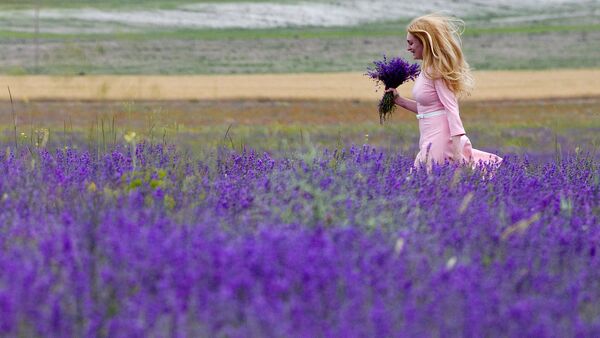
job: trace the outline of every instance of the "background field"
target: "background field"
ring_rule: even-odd
[[[0,82],[6,82],[11,87],[14,99],[27,100],[68,99],[83,100],[183,100],[260,99],[274,100],[299,99],[367,100],[374,101],[380,98],[382,91],[370,78],[360,73],[302,73],[300,74],[248,74],[169,76],[133,76],[103,75],[79,77],[35,76],[0,76]],[[476,88],[470,95],[464,98],[465,101],[475,101],[517,99],[541,99],[600,96],[600,69],[563,69],[547,71],[473,71]],[[399,87],[399,93],[407,97],[411,97],[413,83],[410,82]]]
[[[193,5],[178,1],[127,1],[123,2],[61,1],[45,2],[39,10],[37,30],[33,2],[3,2],[0,6],[0,74],[171,74],[276,73],[362,71],[382,54],[408,56],[405,50],[404,27],[413,16],[436,10],[445,9],[464,18],[467,24],[463,40],[466,56],[475,69],[533,69],[598,67],[600,58],[600,5],[595,1],[511,1],[502,3],[469,1],[441,4],[434,1],[422,2],[417,6],[385,0],[367,2],[359,0],[341,2],[289,0],[258,3],[237,2],[229,7],[224,3],[209,9],[203,9],[204,0]]]
[[[443,8],[465,19],[464,48],[469,62],[478,72],[478,88],[462,109],[465,124],[477,147],[505,152],[526,152],[558,153],[581,147],[596,152],[599,121],[598,84],[600,61],[600,7],[596,1],[511,1],[499,3],[470,1],[440,5],[436,1],[422,2],[418,6],[386,1],[291,1],[235,1],[221,3],[174,1],[46,1],[39,7],[36,21],[36,1],[6,1],[0,4],[0,71],[2,84],[12,87],[14,105],[9,104],[7,92],[0,96],[0,122],[4,127],[3,141],[14,143],[16,126],[18,142],[35,144],[36,130],[50,129],[50,144],[108,142],[108,125],[114,142],[131,129],[151,138],[172,141],[197,150],[222,145],[238,149],[245,146],[269,150],[298,150],[366,143],[413,152],[419,135],[413,115],[399,111],[385,127],[378,124],[373,83],[361,75],[373,60],[384,54],[408,57],[405,51],[404,28],[412,16]],[[140,77],[101,77],[107,75],[134,75]],[[410,96],[410,86],[402,87],[403,94]],[[27,77],[31,75],[52,75],[48,77]],[[543,70],[534,74],[523,70]],[[329,8],[329,15],[318,14]],[[505,70],[497,74],[486,70]],[[237,16],[239,12],[256,15]]]

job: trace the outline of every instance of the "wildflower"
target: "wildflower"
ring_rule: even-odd
[[[131,143],[135,142],[136,133],[132,131],[131,131],[124,135],[124,138],[127,143]]]
[[[404,238],[401,238],[401,237],[397,239],[394,250],[396,254],[400,254],[404,246],[405,242]]]
[[[133,131],[131,131],[124,135],[124,137],[125,141],[130,144],[132,156],[132,171],[135,171],[136,167],[136,150],[135,152],[136,144],[136,133]]]
[[[449,270],[453,269],[457,262],[457,258],[456,256],[452,256],[451,259],[450,257],[446,263],[446,269]]]
[[[35,129],[36,141],[36,146],[38,147],[45,148],[49,138],[49,129],[45,128]]]

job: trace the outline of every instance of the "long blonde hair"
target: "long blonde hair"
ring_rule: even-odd
[[[474,85],[474,81],[469,66],[462,53],[460,36],[464,29],[464,22],[457,18],[450,17],[437,13],[419,17],[413,20],[407,27],[407,31],[420,40],[423,46],[423,63],[422,68],[427,76],[434,79],[438,78],[442,78],[450,90],[458,97],[469,95]]]

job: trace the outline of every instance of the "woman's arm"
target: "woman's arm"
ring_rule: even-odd
[[[398,94],[397,90],[393,88],[391,88],[386,90],[386,92],[393,92],[394,96],[394,102],[395,104],[416,114],[418,113],[417,110],[417,105],[416,101],[412,100],[402,97]]]
[[[466,134],[464,127],[459,114],[459,107],[457,99],[454,93],[450,90],[442,79],[435,79],[434,82],[434,86],[436,90],[438,97],[440,101],[444,107],[447,114],[448,123],[449,123],[450,134],[452,137],[456,136],[460,136]]]
[[[459,114],[458,102],[454,93],[450,90],[442,79],[436,79],[434,82],[434,86],[438,95],[438,96],[446,111],[451,135],[452,145],[453,159],[457,161],[463,161],[461,142],[460,141],[462,135],[465,135],[465,131]]]

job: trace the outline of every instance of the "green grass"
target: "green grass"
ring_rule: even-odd
[[[101,150],[123,141],[126,134],[132,130],[136,131],[137,139],[155,144],[159,143],[174,144],[196,153],[211,153],[221,146],[241,151],[246,148],[273,153],[316,152],[326,149],[333,149],[357,145],[368,144],[381,148],[414,156],[418,150],[418,128],[412,125],[391,125],[382,127],[376,124],[348,125],[321,125],[317,126],[295,125],[284,126],[275,124],[260,126],[236,125],[228,129],[231,125],[183,127],[157,126],[151,133],[147,127],[135,128],[118,125],[114,134],[105,123],[105,133],[96,125],[63,129],[58,127],[50,128],[49,147],[70,147],[78,144]],[[497,151],[502,154],[511,153],[522,154],[526,153],[551,154],[555,152],[555,139],[563,151],[574,152],[577,147],[600,155],[600,139],[597,128],[581,125],[575,128],[562,128],[558,130],[536,127],[528,127],[524,128],[499,125],[492,128],[474,125],[470,125],[468,134],[475,148],[491,151]],[[33,130],[25,126],[19,130],[18,142],[20,146],[35,147],[39,126]],[[4,131],[0,139],[7,144],[12,144],[11,126],[0,126]]]
[[[259,39],[339,39],[357,37],[379,37],[398,36],[406,27],[408,21],[394,21],[392,22],[382,22],[350,27],[305,27],[299,28],[295,27],[281,28],[257,29],[192,29],[162,30],[148,30],[141,32],[126,32],[83,34],[63,34],[42,32],[38,34],[31,32],[16,32],[4,30],[0,30],[0,39],[58,39],[83,41],[90,40],[137,40],[160,39],[196,40]],[[576,32],[595,32],[600,31],[600,24],[564,25],[548,25],[540,23],[534,24],[503,27],[470,27],[464,32],[464,36],[476,36],[494,34],[526,34]]]
[[[489,34],[532,34],[558,32],[589,32],[600,31],[600,24],[563,25],[549,25],[542,23],[537,23],[535,24],[501,27],[479,28],[470,28],[465,31],[464,35],[469,36],[473,36]]]
[[[222,146],[239,150],[245,147],[272,152],[313,152],[325,148],[331,149],[349,145],[368,144],[409,154],[416,153],[419,133],[417,121],[406,112],[398,112],[383,126],[379,125],[374,102],[355,103],[310,101],[286,102],[271,101],[267,102],[251,101],[219,102],[181,102],[172,104],[156,102],[138,103],[105,103],[102,109],[95,107],[96,113],[89,113],[86,103],[32,103],[17,106],[18,120],[17,131],[19,144],[34,146],[36,131],[45,128],[50,130],[49,144],[56,146],[67,146],[71,144],[88,144],[103,148],[117,141],[122,143],[124,135],[134,130],[140,138],[154,143],[163,142],[176,144],[196,152],[210,152]],[[461,107],[463,122],[474,147],[484,150],[498,150],[503,153],[554,153],[557,142],[563,151],[573,151],[577,148],[600,152],[600,119],[596,118],[599,111],[600,99],[572,100],[464,103]],[[5,106],[1,108],[4,116],[0,121],[0,142],[13,143],[14,137],[13,126],[4,110],[9,109]]]
[[[38,74],[59,75],[94,74],[211,74],[363,71],[375,59],[380,58],[382,54],[409,57],[405,51],[404,32],[409,20],[394,20],[371,23],[350,27],[297,27],[258,29],[210,29],[136,28],[108,24],[114,31],[110,33],[48,33],[45,29],[61,27],[61,19],[42,26],[41,33],[9,31],[11,26],[29,27],[26,22],[6,18],[0,27],[0,59],[13,61],[0,66],[0,73],[14,75]],[[464,51],[471,66],[478,70],[495,69],[595,68],[600,66],[600,24],[592,15],[579,18],[549,19],[518,23],[505,26],[478,18],[466,18],[467,26],[463,39]],[[159,7],[176,6],[190,1],[149,1],[135,0],[123,1],[109,0],[98,5],[108,8],[123,8],[128,6]],[[94,1],[71,2],[51,0],[45,6],[60,6],[84,7]],[[15,5],[17,1],[1,3],[0,9]],[[38,59],[34,57],[36,41],[40,45]],[[23,6],[31,5],[34,1],[19,2]]]

